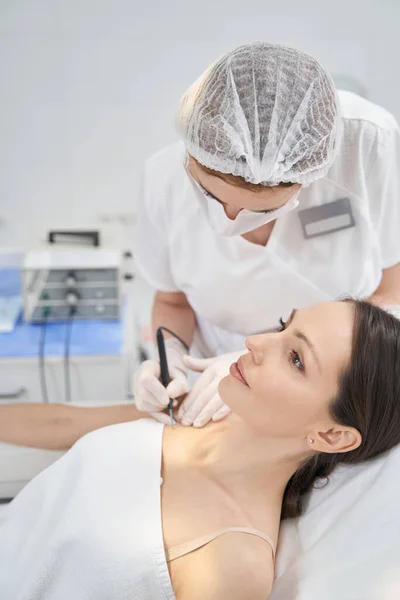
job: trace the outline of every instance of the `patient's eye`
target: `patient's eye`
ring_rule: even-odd
[[[294,350],[293,349],[290,353],[290,361],[293,366],[297,369],[303,373],[305,369],[302,361],[298,353]]]

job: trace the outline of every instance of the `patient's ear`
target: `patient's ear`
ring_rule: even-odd
[[[342,453],[354,450],[360,446],[362,442],[362,438],[360,433],[357,429],[340,425],[335,426],[325,431],[318,431],[308,436],[314,439],[313,449],[320,452],[331,453]]]

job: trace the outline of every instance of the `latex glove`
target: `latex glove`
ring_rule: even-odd
[[[170,416],[163,412],[153,412],[148,414],[157,421],[162,423],[166,425],[171,425],[171,420]],[[176,424],[176,420],[172,419],[172,425]]]
[[[218,392],[218,386],[222,378],[228,375],[231,364],[237,361],[241,355],[245,354],[248,350],[243,350],[206,359],[200,359],[185,355],[183,358],[185,365],[191,370],[202,373],[185,399],[182,403],[179,409],[177,419],[184,425],[193,425],[196,427],[202,427],[211,420],[216,421],[222,420],[230,413],[230,409],[222,401]]]
[[[161,371],[159,361],[153,360],[148,360],[143,362],[135,375],[133,388],[134,392],[134,400],[138,410],[149,413],[159,412],[165,410],[168,406],[170,399],[175,399],[188,391],[187,369],[183,361],[183,356],[186,351],[184,347],[179,341],[174,338],[166,338],[165,345],[169,372],[171,381],[169,385],[165,388],[160,380]],[[176,406],[177,402],[176,400],[173,405]]]

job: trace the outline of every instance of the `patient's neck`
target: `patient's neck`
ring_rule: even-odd
[[[259,490],[265,487],[271,490],[271,484],[283,493],[287,483],[292,475],[309,455],[300,440],[280,439],[258,435],[239,419],[233,416],[221,422],[208,425],[191,436],[193,443],[188,446],[188,459],[192,465],[199,468],[225,487],[233,491],[241,486],[245,486],[249,489],[254,487]]]

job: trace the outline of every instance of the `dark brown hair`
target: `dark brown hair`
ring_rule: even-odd
[[[191,157],[196,164],[198,168],[207,174],[221,179],[227,183],[250,191],[255,192],[259,192],[264,191],[267,189],[275,190],[277,188],[285,188],[292,187],[295,183],[289,182],[281,183],[275,186],[268,187],[264,185],[260,184],[255,184],[247,182],[244,178],[230,174],[225,174],[218,171],[215,171],[201,164],[195,159]]]
[[[304,462],[288,482],[283,499],[282,519],[296,517],[302,514],[305,494],[313,488],[317,480],[328,477],[337,464],[355,464],[369,460],[389,450],[400,442],[400,321],[385,311],[367,302],[352,300],[345,300],[353,305],[355,314],[351,357],[348,367],[342,375],[339,384],[339,392],[332,402],[330,408],[331,416],[337,423],[357,429],[361,433],[362,443],[357,449],[344,453],[320,453]]]

